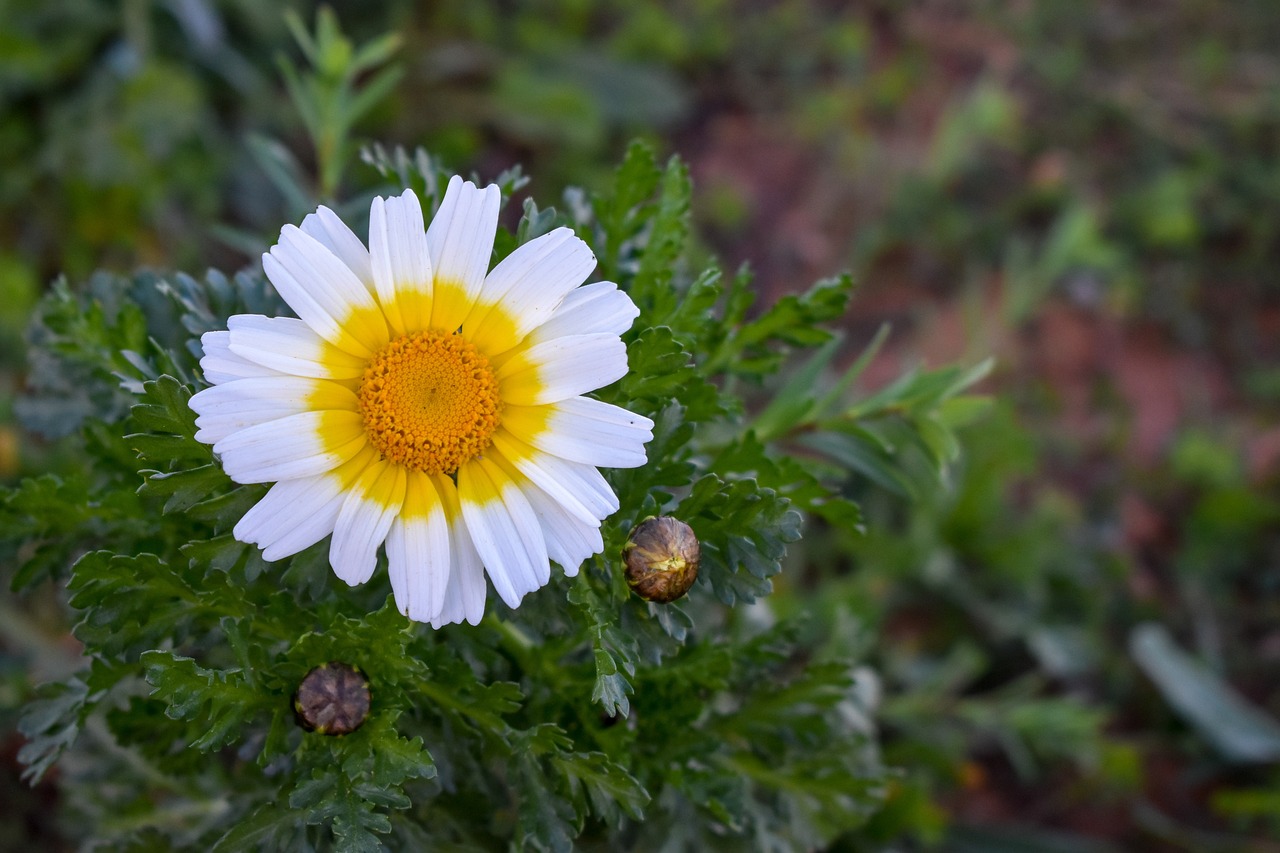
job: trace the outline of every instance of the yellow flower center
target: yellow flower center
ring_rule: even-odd
[[[459,335],[428,330],[396,338],[372,359],[363,375],[358,396],[369,439],[385,458],[425,473],[454,473],[463,463],[485,451],[499,422],[498,386],[488,360]]]

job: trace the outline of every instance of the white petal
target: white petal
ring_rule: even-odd
[[[598,514],[573,491],[562,470],[568,463],[532,448],[500,430],[493,437],[493,446],[486,454],[502,464],[509,465],[520,474],[512,479],[531,481],[559,503],[563,505],[568,513],[588,523],[597,523],[602,516]]]
[[[568,577],[576,576],[583,561],[604,549],[603,539],[599,527],[600,522],[588,523],[568,513],[561,503],[533,484],[527,484],[520,487],[538,518],[545,538],[549,557],[560,565]]]
[[[473,543],[498,594],[509,607],[516,608],[524,595],[543,586],[549,579],[549,565],[545,542],[537,518],[524,495],[494,464],[478,457],[458,470],[458,488],[462,514]]]
[[[629,468],[641,466],[647,462],[645,444],[653,439],[653,422],[648,418],[610,404],[586,397],[573,397],[550,405],[545,410],[509,407],[503,416],[503,423],[515,436],[537,448],[572,461],[600,467]]]
[[[268,377],[252,377],[205,389],[193,396],[188,404],[198,414],[196,440],[212,444],[243,428],[304,411],[319,410],[358,410],[358,400],[350,390],[334,382],[278,374]]]
[[[583,465],[525,447],[502,435],[494,434],[494,447],[501,443],[509,452],[502,452],[503,460],[514,466],[527,479],[561,502],[568,512],[585,520],[596,521],[612,515],[618,510],[618,499],[608,481],[592,465]]]
[[[457,329],[461,325],[482,287],[492,254],[500,202],[500,191],[493,184],[482,190],[455,175],[449,183],[443,200],[427,231],[427,244],[434,275],[432,326],[450,331]],[[444,297],[440,291],[443,282],[461,288],[461,298]]]
[[[495,340],[486,347],[490,354],[497,354],[519,343],[531,330],[547,321],[568,293],[579,285],[596,266],[596,260],[589,247],[568,228],[562,227],[518,247],[488,275],[475,308],[466,323],[468,338],[479,341]]]
[[[321,475],[317,477],[277,482],[260,501],[245,514],[235,526],[233,534],[237,540],[257,545],[263,549],[263,559],[272,561],[295,554],[319,541],[332,532],[343,499],[339,481],[332,476]]]
[[[415,194],[409,189],[399,197],[373,199],[370,215],[370,245],[373,275],[378,297],[396,334],[427,328],[430,322],[429,312],[433,272],[428,251],[421,206]],[[400,299],[401,295],[417,291],[421,296],[420,300]],[[410,316],[405,316],[407,308],[413,309]]]
[[[351,458],[367,444],[361,416],[357,412],[307,411],[242,429],[213,445],[214,452],[220,455],[224,470],[237,483],[261,483],[315,476],[331,470]]]
[[[431,621],[433,628],[464,621],[476,626],[483,617],[487,594],[483,563],[476,549],[461,513],[456,487],[452,480],[442,475],[434,475],[437,491],[446,505],[449,528],[452,563],[443,604],[439,612]]]
[[[259,315],[234,315],[228,319],[230,350],[236,356],[275,371],[306,377],[343,379],[360,377],[368,361],[343,352],[329,345],[302,321],[295,318],[270,318]]]
[[[431,626],[437,629],[445,625],[459,623],[465,621],[472,625],[478,625],[483,616],[487,589],[483,564],[464,526],[459,531],[456,525],[451,530],[451,542],[454,546],[454,561],[450,573],[444,601],[440,610],[430,621]]]
[[[321,243],[335,256],[345,264],[368,289],[372,290],[373,284],[369,252],[360,239],[333,211],[324,206],[320,206],[315,213],[309,214],[303,220],[301,230]]]
[[[627,373],[627,359],[626,348],[615,334],[593,334],[557,338],[532,345],[501,364],[495,374],[501,385],[502,399],[511,405],[535,405],[556,402],[591,391],[612,383]]]
[[[562,336],[601,333],[619,335],[629,329],[640,312],[628,295],[618,290],[613,282],[597,282],[576,289],[569,293],[547,321],[533,330],[527,339],[531,342],[539,342]]]
[[[386,538],[404,499],[406,475],[403,467],[395,463],[380,462],[369,465],[346,495],[334,526],[330,550],[330,563],[336,575],[350,586],[366,583],[376,567],[378,549]]]
[[[230,350],[230,331],[210,331],[201,336],[203,354],[200,364],[205,380],[212,385],[216,385],[242,378],[274,376],[280,374],[276,371],[239,356]]]
[[[294,226],[287,225],[282,229],[279,241],[263,258],[264,270],[279,293],[302,320],[324,339],[348,352],[368,359],[390,339],[383,316],[372,295],[356,274],[318,240]]]
[[[450,581],[450,533],[444,505],[429,477],[419,472],[409,472],[407,482],[405,500],[400,514],[392,524],[386,542],[390,579],[397,606],[411,620],[423,622],[430,621],[438,616],[445,601],[447,587]]]

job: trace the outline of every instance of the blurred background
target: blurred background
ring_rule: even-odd
[[[866,535],[811,526],[771,602],[778,613],[810,612],[815,645],[841,645],[874,670],[883,753],[902,772],[884,807],[848,849],[1275,851],[1280,831],[1280,78],[1280,5],[1154,0],[1141,3],[674,0],[429,3],[349,1],[330,4],[353,43],[398,33],[398,49],[370,70],[353,138],[427,148],[456,169],[489,178],[517,162],[534,178],[525,191],[552,205],[567,185],[599,186],[636,135],[689,162],[702,250],[731,268],[749,263],[766,301],[848,268],[861,284],[846,323],[850,359],[887,321],[892,333],[863,384],[868,391],[911,367],[996,356],[994,412],[966,432],[966,455],[945,490],[866,472]],[[344,174],[326,176],[283,80],[302,56],[282,14],[289,7],[310,24],[316,6],[236,0],[0,0],[0,478],[9,483],[55,464],[59,448],[21,430],[14,407],[27,376],[22,333],[32,306],[57,275],[82,284],[94,270],[238,268],[251,262],[285,222],[377,175],[353,156]],[[13,723],[47,648],[65,642],[65,622],[10,599],[0,617],[0,850],[48,840],[56,774],[32,791],[19,781]]]

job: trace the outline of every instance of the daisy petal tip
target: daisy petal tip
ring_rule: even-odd
[[[262,550],[260,555],[262,560],[269,563],[273,563],[292,555],[288,553],[288,549],[272,547]]]
[[[210,348],[221,348],[226,346],[229,338],[229,330],[212,330],[202,334],[200,339],[202,348],[206,350]]]

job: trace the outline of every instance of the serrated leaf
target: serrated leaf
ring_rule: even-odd
[[[263,711],[271,698],[259,693],[241,670],[214,670],[201,667],[192,659],[161,651],[148,651],[141,656],[145,679],[153,688],[151,695],[167,704],[166,715],[172,719],[198,722],[196,729],[200,734],[187,745],[203,752],[218,749],[239,738],[247,720]]]
[[[596,248],[604,276],[617,280],[621,277],[620,261],[623,245],[635,236],[648,217],[641,205],[655,193],[662,174],[656,163],[652,149],[647,144],[637,141],[630,145],[622,163],[616,172],[611,190],[595,200],[594,212],[602,232]]]
[[[162,510],[165,514],[184,511],[228,487],[232,483],[217,464],[212,463],[183,471],[167,472],[143,471],[144,481],[137,494],[164,499]]]
[[[601,705],[604,714],[626,716],[630,713],[630,704],[627,696],[632,690],[631,684],[620,671],[614,656],[606,649],[597,646],[594,654],[596,677],[591,699]]]
[[[600,752],[585,753],[576,752],[554,756],[552,760],[569,781],[569,791],[581,802],[584,790],[596,816],[609,823],[621,827],[621,812],[636,820],[643,820],[643,810],[650,800],[649,794],[635,778]]]
[[[843,484],[843,476],[837,482],[829,485],[819,478],[828,474],[824,466],[812,465],[809,460],[802,461],[791,455],[773,453],[761,443],[753,432],[748,432],[737,440],[724,446],[709,468],[723,475],[732,475],[735,479],[754,478],[763,486],[773,489],[792,502],[799,509],[822,516],[841,529],[857,530],[861,525],[861,515],[858,505],[839,495],[838,490]]]
[[[628,695],[633,688],[627,676],[634,674],[641,655],[635,639],[620,630],[617,621],[617,598],[607,598],[597,589],[589,572],[582,572],[569,590],[568,600],[581,609],[588,619],[588,630],[592,640],[595,674],[592,701],[600,703],[605,714],[626,716],[630,710]]]
[[[300,821],[298,815],[273,803],[268,803],[259,807],[247,817],[240,820],[214,843],[210,853],[240,853],[245,850],[256,849],[278,850],[287,848],[283,842],[292,838]]]
[[[135,496],[116,490],[93,489],[85,477],[76,473],[63,477],[47,474],[40,477],[23,480],[15,489],[4,492],[0,507],[0,555],[6,556],[10,565],[17,565],[10,585],[17,592],[47,577],[64,578],[75,558],[89,543],[109,538],[125,546],[137,535],[145,534],[150,526]]]
[[[345,776],[328,768],[316,768],[310,778],[297,785],[289,795],[288,802],[291,809],[304,814],[306,823],[313,825],[328,825],[333,835],[335,849],[347,851],[380,851],[384,848],[378,836],[391,832],[391,823],[386,814],[378,810],[376,800],[395,803],[396,808],[403,808],[403,794],[379,787],[359,786],[348,787]]]
[[[187,632],[201,630],[201,616],[214,623],[222,616],[243,612],[246,606],[228,587],[226,575],[216,572],[201,576],[199,588],[193,587],[185,576],[152,554],[128,556],[96,551],[84,555],[75,565],[68,587],[71,606],[83,612],[73,631],[76,636],[96,653],[109,656],[120,655],[125,649],[159,645],[168,638],[186,636]]]
[[[193,438],[196,431],[195,421],[196,416],[189,406],[192,391],[176,379],[168,375],[143,383],[143,402],[133,407],[131,416],[135,423],[143,429]]]
[[[53,695],[30,702],[24,709],[18,724],[18,730],[27,741],[19,750],[17,758],[24,767],[22,779],[34,786],[58,759],[75,742],[84,716],[89,694],[87,685],[76,677],[52,688]]]
[[[771,489],[761,488],[755,480],[723,481],[712,473],[699,480],[677,510],[676,515],[690,525],[698,536],[702,551],[702,566],[698,583],[709,582],[722,602],[752,601],[771,590],[769,579],[780,570],[787,543],[795,541],[800,537],[801,516],[790,507],[790,502]]]
[[[259,554],[258,549],[254,546],[241,542],[228,533],[205,540],[197,540],[183,545],[179,550],[193,568],[212,569],[222,572],[228,572],[244,558],[246,554]]]
[[[618,385],[620,396],[635,410],[645,413],[655,412],[673,400],[679,400],[685,411],[685,419],[697,422],[704,421],[724,412],[717,389],[703,377],[694,362],[692,355],[667,327],[646,328],[628,348],[630,370]]]
[[[785,296],[756,320],[744,323],[726,338],[709,361],[710,369],[751,376],[769,375],[780,367],[787,353],[787,347],[813,347],[829,341],[834,334],[822,328],[823,324],[836,320],[843,314],[852,290],[852,279],[845,275],[837,278],[821,280],[804,293]]]
[[[639,265],[630,289],[631,295],[644,312],[653,317],[665,317],[675,310],[679,295],[671,285],[674,264],[684,251],[689,232],[688,224],[691,189],[687,167],[676,157],[672,157],[663,174],[655,211],[649,220],[639,257]]]
[[[381,787],[398,786],[410,779],[435,777],[436,771],[434,762],[421,737],[407,738],[398,735],[393,730],[377,739],[372,749],[373,755],[371,778],[373,784]]]
[[[518,849],[545,851],[549,853],[567,853],[573,849],[573,842],[581,829],[581,821],[571,802],[548,786],[545,772],[538,761],[526,755],[518,762],[521,796],[518,803],[518,818],[514,842]]]

